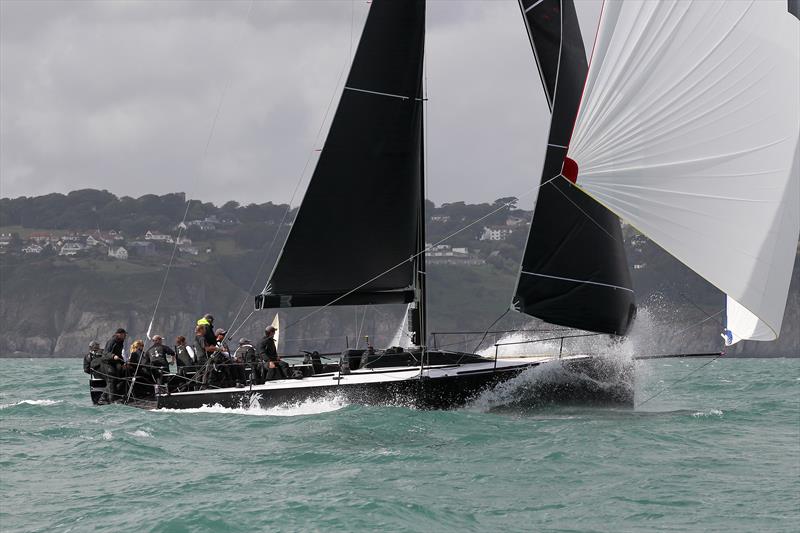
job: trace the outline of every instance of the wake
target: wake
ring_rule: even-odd
[[[283,404],[274,407],[264,408],[258,403],[258,399],[256,395],[249,399],[249,404],[234,408],[223,407],[219,404],[205,405],[199,408],[181,409],[157,409],[152,412],[187,413],[192,414],[201,413],[224,414],[228,415],[265,416],[287,417],[317,415],[339,410],[350,405],[338,397],[333,395],[317,399],[308,399],[303,401]]]

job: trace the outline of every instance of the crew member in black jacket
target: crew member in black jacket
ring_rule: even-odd
[[[106,344],[105,351],[111,353],[120,357],[121,358],[127,334],[126,330],[123,328],[118,328],[113,336],[109,340]]]
[[[265,328],[265,333],[258,345],[258,356],[267,360],[268,368],[266,380],[279,379],[288,379],[288,364],[281,360],[277,354],[277,350],[274,339],[276,328],[270,325]]]

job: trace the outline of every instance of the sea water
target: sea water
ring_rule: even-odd
[[[526,407],[517,389],[486,395],[466,408],[450,411],[422,411],[401,407],[365,407],[346,403],[335,397],[272,409],[207,407],[188,411],[146,411],[119,405],[92,407],[80,359],[0,359],[0,531],[168,532],[243,531],[796,531],[800,528],[800,359],[720,359],[699,369],[708,359],[669,359],[636,363],[636,408]],[[528,375],[527,380],[547,379],[547,372]],[[503,393],[515,399],[504,406]]]

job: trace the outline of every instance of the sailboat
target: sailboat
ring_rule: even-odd
[[[798,19],[785,2],[621,2],[604,5],[591,60],[587,61],[573,0],[519,0],[519,4],[552,115],[547,149],[535,211],[510,309],[556,325],[616,336],[625,335],[636,315],[635,297],[624,249],[620,219],[630,223],[728,295],[727,342],[778,337],[800,225],[797,157],[799,112]],[[295,220],[264,291],[255,296],[255,310],[356,305],[407,304],[408,346],[345,350],[334,365],[307,364],[304,379],[278,380],[245,387],[176,392],[164,387],[156,390],[152,403],[161,408],[191,408],[211,404],[233,407],[254,402],[266,407],[334,394],[356,403],[412,405],[423,408],[451,408],[465,404],[478,394],[535,367],[558,359],[587,378],[552,387],[551,398],[632,405],[633,391],[630,381],[609,381],[608,366],[597,356],[489,357],[428,346],[426,294],[423,58],[425,38],[425,1],[374,0],[321,155]]]

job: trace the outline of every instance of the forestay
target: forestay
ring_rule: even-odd
[[[578,165],[577,185],[727,294],[729,343],[742,339],[771,340],[779,336],[800,229],[800,186],[796,162],[800,121],[800,21],[788,11],[786,0],[726,2],[721,0],[637,1],[605,3],[583,98],[568,154]]]

